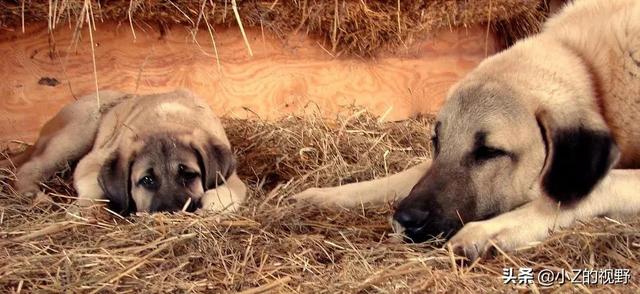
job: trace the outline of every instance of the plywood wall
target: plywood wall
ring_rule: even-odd
[[[178,87],[186,87],[205,97],[218,114],[236,117],[272,119],[308,108],[316,108],[329,116],[349,105],[361,105],[378,114],[387,113],[386,119],[395,120],[406,118],[421,113],[432,113],[437,111],[448,88],[470,70],[487,55],[497,51],[497,41],[481,27],[444,31],[419,41],[394,53],[384,53],[372,59],[336,57],[323,48],[319,40],[299,34],[281,40],[259,30],[248,30],[248,39],[254,54],[250,56],[237,28],[216,28],[215,33],[219,64],[216,59],[209,33],[205,30],[195,34],[182,27],[174,27],[162,33],[155,27],[137,27],[134,36],[129,26],[112,23],[99,24],[93,35],[93,54],[88,30],[84,30],[77,46],[72,46],[73,29],[69,28],[57,28],[52,39],[44,26],[28,26],[25,33],[18,31],[0,31],[0,143],[15,139],[31,142],[35,139],[38,129],[64,105],[79,96],[95,90],[95,81],[93,61],[95,55],[98,87],[141,93],[166,91]],[[51,50],[50,44],[55,44],[55,50]]]

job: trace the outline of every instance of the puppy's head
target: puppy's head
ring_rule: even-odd
[[[199,138],[195,136],[188,136],[165,133],[147,136],[123,146],[114,152],[102,167],[98,181],[109,203],[109,208],[117,213],[125,215],[138,211],[152,212],[167,211],[171,212],[181,210],[186,207],[187,211],[194,211],[199,207],[201,198],[205,191],[222,184],[235,171],[235,161],[229,148],[217,143],[213,138]]]
[[[598,120],[598,116],[584,109],[568,112],[562,107],[533,106],[521,97],[530,93],[519,93],[498,82],[486,80],[462,84],[453,91],[438,116],[432,136],[435,152],[432,166],[413,188],[408,197],[401,201],[394,215],[396,225],[402,227],[406,236],[417,243],[438,235],[451,236],[467,222],[482,220],[509,211],[541,194],[545,194],[564,203],[569,203],[587,195],[617,159],[617,149],[603,122]]]

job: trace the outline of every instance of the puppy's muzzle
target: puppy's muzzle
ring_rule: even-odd
[[[202,207],[201,198],[202,197],[194,198],[196,197],[191,197],[189,203],[184,203],[186,204],[186,208],[185,211],[193,213],[194,212],[198,209]]]
[[[175,198],[170,200],[160,201],[154,204],[150,210],[152,212],[178,212],[183,211],[190,212],[194,212],[202,206],[201,199],[200,197],[186,197],[182,198]]]

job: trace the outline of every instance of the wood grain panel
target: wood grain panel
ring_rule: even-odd
[[[448,88],[486,56],[498,50],[494,36],[486,37],[485,29],[480,27],[442,32],[414,43],[400,52],[384,53],[373,59],[335,57],[325,51],[315,38],[294,34],[284,41],[249,29],[248,35],[254,54],[249,56],[237,28],[216,28],[215,38],[219,54],[220,66],[217,65],[210,38],[206,31],[199,31],[194,38],[186,28],[176,26],[162,34],[151,28],[137,29],[135,41],[129,27],[110,23],[99,24],[93,35],[99,87],[142,93],[166,91],[178,87],[189,88],[204,97],[219,114],[244,118],[257,116],[268,119],[317,107],[326,115],[332,115],[349,105],[361,105],[378,114],[391,110],[386,119],[395,120],[405,118],[421,113],[437,111]],[[34,141],[39,128],[64,105],[78,96],[95,90],[91,50],[88,33],[85,28],[76,47],[72,46],[72,28],[60,28],[53,34],[57,51],[51,54],[46,27],[28,26],[27,32],[0,32],[0,143],[12,139]],[[42,77],[54,78],[61,83],[54,86],[38,84]]]

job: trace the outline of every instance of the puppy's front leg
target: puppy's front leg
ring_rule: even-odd
[[[348,208],[354,207],[363,203],[378,204],[393,200],[399,200],[405,198],[418,181],[424,175],[431,164],[431,159],[411,168],[387,177],[357,183],[353,183],[341,186],[324,188],[311,188],[293,196],[294,199],[327,206],[336,205]]]
[[[235,212],[241,203],[243,203],[246,196],[246,186],[240,179],[235,172],[227,179],[225,184],[217,187],[218,188],[206,191],[201,200],[202,207],[199,211],[222,211]]]
[[[104,163],[112,151],[108,150],[94,150],[82,158],[79,162],[74,173],[74,186],[78,194],[77,205],[84,208],[106,203],[107,202],[97,202],[104,198],[104,192],[100,186],[98,180],[101,169]]]
[[[531,245],[544,240],[553,230],[571,225],[578,220],[584,220],[602,215],[617,217],[628,215],[637,215],[640,211],[640,170],[612,170],[593,191],[588,197],[570,207],[562,208],[547,197],[540,197],[525,205],[515,210],[484,221],[467,223],[449,242],[455,251],[468,257],[474,259],[484,254],[494,244],[504,251],[510,251]]]

